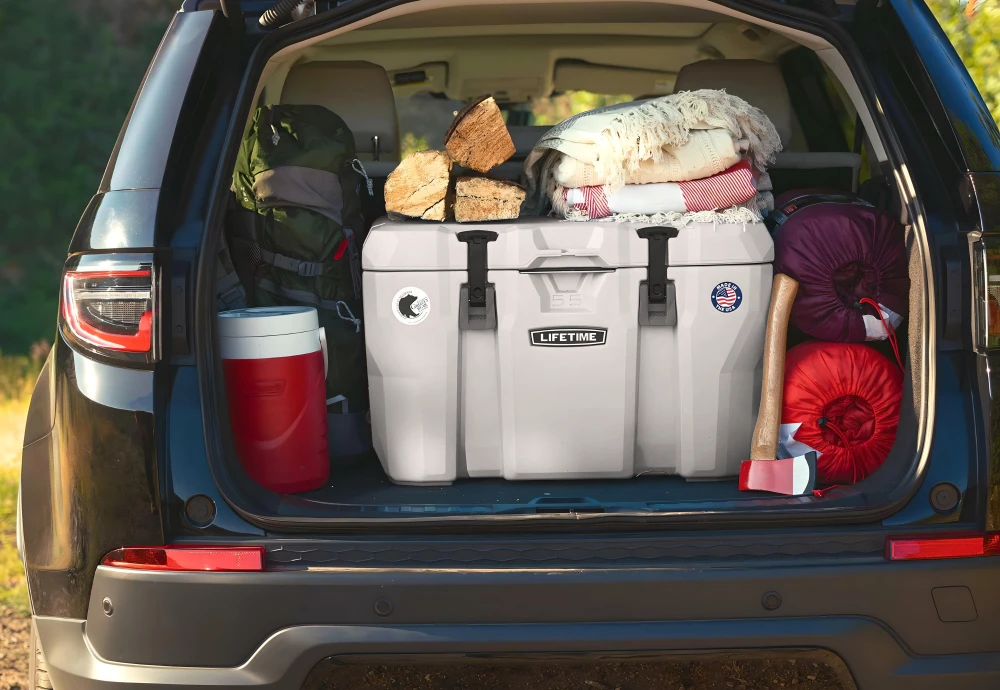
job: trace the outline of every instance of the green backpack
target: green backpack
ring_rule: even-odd
[[[329,351],[327,391],[330,419],[338,413],[364,416],[369,406],[362,316],[360,250],[363,228],[359,190],[363,178],[371,194],[371,183],[357,158],[353,134],[341,118],[321,105],[277,105],[258,108],[240,149],[232,182],[237,208],[228,225],[232,262],[246,289],[246,302],[251,306],[309,305],[317,308],[320,326],[325,328]],[[232,284],[232,277],[223,277],[216,289]]]

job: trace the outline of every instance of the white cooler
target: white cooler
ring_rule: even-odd
[[[469,224],[377,221],[363,247],[364,308],[374,447],[388,476],[397,483],[444,484],[461,477],[502,477],[513,480],[540,479],[622,478],[654,473],[709,478],[732,476],[747,457],[758,405],[764,335],[772,275],[773,244],[764,225],[691,224],[681,229],[609,222],[570,222],[547,218],[524,218],[506,223]]]

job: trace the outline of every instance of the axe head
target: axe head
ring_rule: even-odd
[[[765,491],[792,496],[805,495],[812,492],[816,484],[816,468],[817,452],[811,451],[803,455],[790,458],[771,460],[747,460],[742,463],[739,478],[739,489]]]

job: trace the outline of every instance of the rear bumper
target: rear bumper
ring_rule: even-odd
[[[146,689],[177,687],[214,688],[233,686],[292,689],[300,687],[311,668],[326,657],[341,655],[403,655],[410,661],[433,663],[434,655],[468,654],[506,656],[521,653],[544,654],[638,652],[690,653],[751,649],[827,649],[845,660],[858,688],[950,690],[1000,688],[1000,653],[915,657],[907,653],[889,631],[874,620],[845,616],[816,619],[791,619],[640,623],[419,626],[299,626],[278,631],[263,643],[246,663],[234,668],[172,667],[119,664],[100,659],[86,642],[85,621],[49,618],[36,619],[55,690],[101,690],[142,685]]]
[[[1000,688],[1000,557],[920,563],[870,563],[773,567],[509,570],[347,568],[259,573],[168,573],[98,568],[87,621],[41,617],[35,619],[55,690],[147,686],[298,688],[315,664],[327,657],[383,655],[413,663],[434,663],[436,655],[514,656],[653,652],[666,655],[731,651],[826,649],[842,659],[861,690],[904,688]],[[974,600],[974,611],[939,595],[943,587],[967,588]],[[768,592],[778,592],[781,606],[771,611],[762,604]],[[112,600],[113,615],[102,612],[104,598]],[[972,620],[944,622],[941,617]]]

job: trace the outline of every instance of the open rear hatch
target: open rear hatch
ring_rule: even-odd
[[[351,21],[345,11],[286,26],[261,40],[244,80],[239,117],[220,171],[231,170],[252,104],[281,103],[283,87],[301,65],[341,64],[364,70],[381,50],[398,103],[414,95],[415,74],[424,74],[429,103],[459,98],[458,77],[485,91],[515,93],[532,79],[530,61],[521,82],[491,72],[474,51],[461,63],[462,50],[473,51],[476,35],[507,38],[513,51],[522,41],[587,46],[597,35],[635,37],[681,51],[654,67],[665,74],[705,57],[733,57],[740,63],[778,60],[791,51],[805,51],[854,121],[864,126],[865,167],[858,151],[810,151],[808,110],[793,103],[784,115],[762,104],[788,143],[773,169],[774,195],[816,179],[839,187],[835,193],[865,196],[905,224],[910,290],[907,319],[898,334],[903,390],[897,437],[880,468],[860,481],[794,497],[740,490],[738,478],[759,411],[765,332],[775,256],[772,235],[763,222],[575,222],[532,216],[490,224],[386,219],[381,191],[391,168],[376,136],[358,140],[358,154],[375,195],[361,198],[370,224],[361,257],[370,406],[371,452],[343,454],[332,430],[330,479],[317,489],[286,496],[264,489],[244,472],[230,427],[220,351],[199,351],[210,466],[227,500],[249,520],[272,529],[309,530],[385,526],[497,528],[527,520],[538,526],[634,527],[640,524],[868,521],[890,513],[911,496],[923,472],[933,388],[931,300],[926,244],[914,222],[916,205],[900,194],[891,172],[901,165],[893,134],[877,110],[860,60],[845,34],[825,20],[766,16],[752,5],[687,8],[656,3],[608,2],[588,5],[594,15],[570,21],[578,5],[525,4],[512,19],[509,8],[435,8],[417,1]],[[529,99],[501,104],[516,141],[545,121]],[[647,29],[592,24],[619,12],[649,19]],[[439,37],[455,55],[441,70],[436,51],[426,49],[428,38]],[[372,118],[351,121],[344,105],[344,119],[353,130],[374,126]],[[221,224],[205,242],[208,256],[224,232]],[[868,343],[895,362],[888,341]],[[811,339],[792,327],[789,345]],[[609,47],[607,59],[628,62],[616,48]],[[787,84],[796,85],[794,73],[781,69]],[[676,27],[667,17],[690,14]],[[205,329],[215,331],[214,309]],[[566,23],[551,24],[562,10]]]

